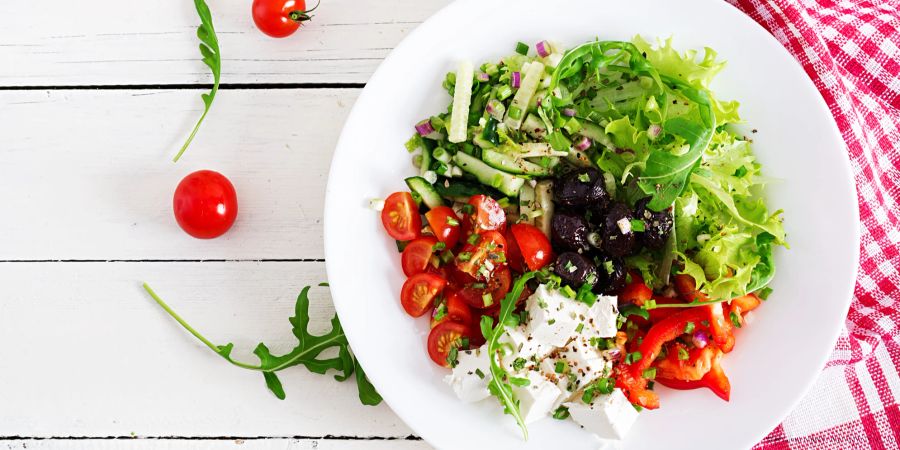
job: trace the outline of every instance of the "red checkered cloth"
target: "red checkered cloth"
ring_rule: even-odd
[[[854,299],[843,331],[826,367],[811,390],[784,422],[757,445],[755,449],[900,449],[900,375],[900,219],[900,35],[900,0],[868,1],[861,0],[833,1],[727,0],[772,33],[799,61],[826,101],[846,142],[857,185],[861,224],[861,258]]]

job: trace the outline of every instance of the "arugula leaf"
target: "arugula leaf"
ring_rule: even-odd
[[[537,275],[537,272],[527,272],[517,279],[511,290],[501,301],[500,312],[496,326],[493,323],[493,319],[489,316],[483,316],[480,325],[483,334],[486,340],[487,350],[490,361],[490,367],[491,379],[488,386],[490,392],[499,399],[505,413],[512,415],[523,433],[524,439],[528,439],[528,432],[523,418],[520,413],[518,401],[515,397],[509,375],[499,362],[503,346],[498,340],[506,333],[505,324],[510,321],[517,300],[521,295],[526,283]]]
[[[316,336],[308,332],[309,316],[308,312],[309,304],[308,294],[310,286],[304,287],[298,297],[295,308],[295,315],[289,319],[293,326],[292,331],[298,341],[297,346],[285,355],[272,355],[266,344],[260,343],[253,352],[260,360],[258,365],[235,360],[231,355],[233,344],[219,345],[214,344],[192,327],[159,297],[145,282],[142,286],[152,298],[172,317],[190,333],[208,347],[233,365],[246,369],[262,372],[267,386],[278,399],[285,399],[285,393],[282,385],[275,372],[292,366],[303,365],[312,372],[322,374],[332,370],[339,372],[334,378],[339,381],[344,381],[355,373],[358,387],[360,402],[366,405],[377,405],[383,400],[366,377],[360,364],[352,354],[346,337],[336,314],[331,320],[332,327],[330,331],[322,335]],[[338,355],[331,358],[319,357],[323,352],[334,348],[338,348]]]
[[[191,143],[208,112],[219,88],[221,71],[221,58],[219,46],[212,20],[212,15],[204,0],[194,0],[195,6],[202,24],[198,27],[197,35],[200,40],[199,49],[202,56],[202,60],[211,70],[214,80],[213,86],[209,93],[202,94],[201,97],[204,103],[204,110],[188,138],[172,161],[177,162]]]

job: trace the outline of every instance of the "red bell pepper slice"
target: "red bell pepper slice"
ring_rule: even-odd
[[[644,337],[642,342],[638,349],[641,354],[641,359],[633,364],[632,369],[633,376],[640,377],[645,369],[649,368],[660,352],[662,347],[665,343],[674,339],[683,334],[685,327],[688,322],[692,322],[697,323],[709,317],[708,311],[702,307],[694,307],[678,312],[652,326]]]
[[[757,295],[751,293],[743,296],[732,299],[730,303],[731,311],[737,312],[738,314],[742,314],[751,311],[756,308],[761,304],[761,301]]]
[[[669,388],[681,390],[688,390],[702,388],[708,388],[716,395],[726,401],[730,401],[730,382],[722,369],[720,364],[716,362],[705,376],[699,380],[693,381],[688,381],[673,379],[669,379],[658,377],[654,380],[658,383]]]
[[[733,334],[733,326],[729,317],[727,317],[726,311],[721,302],[705,306],[709,313],[708,319],[710,324],[710,328],[712,335],[714,341],[724,353],[728,353],[733,349],[735,342]]]
[[[615,375],[616,387],[621,389],[631,403],[635,404],[647,409],[657,409],[659,406],[659,399],[656,393],[646,388],[649,381],[641,376],[634,376],[627,366],[617,366],[615,370]]]
[[[646,301],[652,298],[653,294],[652,289],[645,284],[640,274],[634,271],[630,271],[631,282],[624,287],[622,291],[618,296],[618,304],[623,305],[630,303],[633,303],[639,306],[643,306]]]

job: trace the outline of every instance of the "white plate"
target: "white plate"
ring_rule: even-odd
[[[392,410],[429,443],[442,448],[596,448],[598,442],[571,422],[548,419],[530,426],[530,439],[524,444],[510,417],[502,415],[497,403],[462,404],[442,380],[447,371],[432,364],[425,349],[428,320],[413,320],[403,312],[398,299],[403,277],[395,244],[383,231],[378,214],[368,208],[369,199],[406,189],[402,178],[415,173],[403,145],[419,119],[443,111],[451,100],[440,86],[445,74],[461,60],[492,61],[513,51],[517,40],[532,44],[546,38],[571,46],[596,38],[626,40],[638,33],[649,38],[674,36],[678,49],[712,47],[730,63],[713,86],[720,98],[740,100],[742,117],[759,132],[752,135],[765,175],[782,180],[769,186],[769,207],[784,209],[790,250],[778,252],[774,294],[755,314],[755,322],[738,332],[736,350],[725,358],[724,366],[732,384],[732,401],[725,403],[706,391],[675,391],[659,388],[661,409],[643,413],[626,441],[626,448],[748,448],[762,438],[783,419],[815,379],[835,343],[852,294],[858,258],[858,215],[855,190],[844,146],[826,105],[799,65],[763,28],[721,0],[674,2],[663,0],[600,2],[594,0],[544,1],[459,0],[434,15],[406,38],[380,66],[357,101],[347,121],[332,163],[325,209],[326,264],[335,305],[354,351]]]

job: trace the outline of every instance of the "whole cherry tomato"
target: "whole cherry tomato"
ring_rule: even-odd
[[[305,0],[254,0],[252,4],[252,13],[253,19],[258,29],[270,37],[281,38],[289,36],[299,29],[302,23],[311,19],[310,13],[317,8],[319,4],[307,11]]]
[[[230,229],[234,222],[238,211],[236,192],[231,182],[224,176],[217,172],[209,170],[201,170],[187,175],[179,184],[174,192],[173,206],[175,218],[180,227],[191,236],[202,239],[210,239],[220,236]]]

